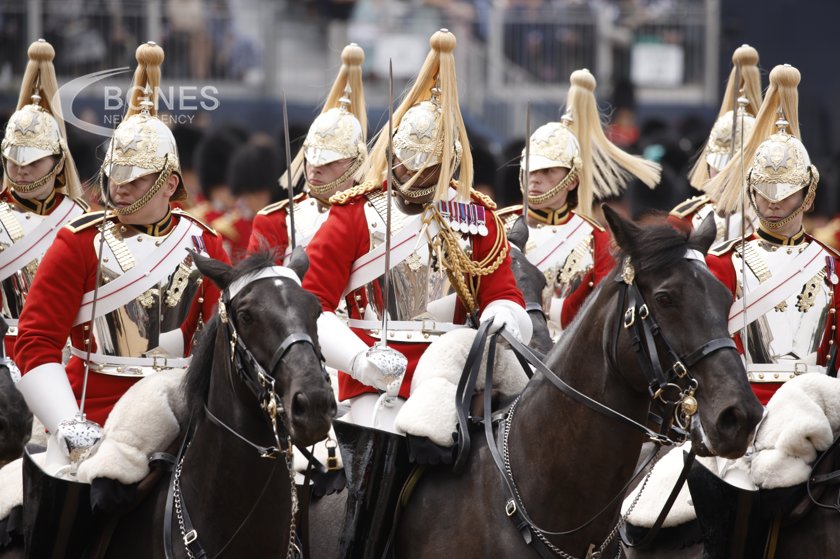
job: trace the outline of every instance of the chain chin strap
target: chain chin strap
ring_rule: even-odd
[[[7,168],[7,158],[3,157],[3,168],[6,179],[13,189],[19,193],[30,193],[40,188],[49,182],[49,180],[56,176],[60,167],[65,161],[65,153],[62,151],[59,159],[49,172],[45,176],[30,183],[20,183],[13,180],[10,175]]]
[[[538,196],[527,196],[529,205],[545,203],[553,198],[573,184],[579,178],[579,169],[573,164],[567,175],[548,191]],[[520,172],[520,188],[524,195],[527,195],[526,180],[523,178],[524,172]]]
[[[811,175],[811,179],[808,185],[808,190],[801,205],[793,212],[782,220],[775,222],[768,221],[761,217],[757,205],[755,197],[755,191],[751,188],[749,195],[751,205],[758,216],[761,225],[769,230],[777,230],[786,226],[807,209],[814,200],[818,179],[812,170]]]
[[[336,179],[326,184],[320,185],[314,185],[307,180],[305,181],[306,186],[313,195],[320,200],[329,198],[331,192],[340,186],[355,174],[364,162],[365,157],[359,155],[346,171]]]
[[[168,162],[168,155],[167,153],[163,168],[155,182],[143,196],[128,206],[124,207],[113,207],[111,211],[120,216],[125,216],[135,213],[151,201],[151,200],[162,188],[166,184],[174,169]],[[104,172],[100,172],[100,186],[103,198],[109,206],[113,206],[108,189],[107,178]]]

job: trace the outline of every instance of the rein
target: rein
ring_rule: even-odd
[[[650,396],[678,409],[678,420],[684,428],[697,411],[698,405],[694,395],[700,383],[690,374],[690,368],[716,351],[723,349],[737,350],[732,338],[716,338],[705,343],[682,358],[665,339],[659,326],[651,314],[635,281],[635,272],[628,257],[621,273],[616,275],[616,281],[620,283],[617,328],[612,349],[611,364],[614,370],[618,336],[623,328],[630,336],[642,370],[645,375]],[[501,425],[503,458],[499,452],[498,443],[493,433],[490,399],[496,339],[496,334],[491,339],[487,362],[484,432],[491,454],[501,475],[506,496],[505,511],[527,544],[532,546],[542,558],[560,556],[567,559],[574,557],[553,546],[546,536],[570,535],[586,527],[607,510],[625,491],[632,481],[641,474],[658,452],[653,453],[634,473],[619,493],[609,501],[605,507],[582,525],[567,531],[551,531],[540,528],[530,517],[518,492],[509,461],[507,443],[512,417],[519,399],[512,404]],[[676,444],[663,431],[659,433],[582,393],[564,381],[535,355],[533,351],[503,329],[499,333],[508,343],[527,374],[532,366],[568,397],[607,417],[639,431],[658,446]],[[479,329],[467,359],[468,377],[476,376],[479,364],[470,360],[482,356],[490,321]],[[591,545],[586,557],[599,558],[609,543],[615,538],[622,522],[622,518],[597,550]],[[459,428],[468,453],[469,447],[465,410],[459,404],[458,409]],[[657,340],[663,345],[669,360],[673,363],[665,374],[656,344]],[[671,494],[657,522],[660,526],[679,490],[679,484]],[[456,392],[460,397],[470,388],[475,386],[475,378],[463,379]],[[687,250],[686,259],[703,260],[697,251]],[[454,466],[463,468],[464,458],[460,451]],[[686,378],[689,385],[684,389],[676,383]],[[694,457],[693,449],[687,461],[686,472]],[[677,397],[672,400],[666,397],[675,389]]]
[[[262,270],[256,274],[236,281],[224,291],[218,306],[219,319],[225,326],[230,352],[230,364],[240,380],[255,397],[271,426],[275,442],[275,446],[263,446],[253,442],[222,421],[204,404],[205,413],[210,421],[255,450],[260,458],[276,459],[279,454],[283,454],[290,483],[291,508],[287,559],[301,557],[301,552],[296,540],[296,529],[295,516],[298,506],[298,499],[292,462],[293,451],[291,437],[284,425],[286,411],[275,389],[275,379],[269,372],[274,371],[293,344],[302,343],[310,345],[324,368],[320,353],[309,335],[304,332],[296,332],[288,335],[274,352],[267,368],[263,367],[246,345],[236,328],[233,318],[227,310],[231,305],[231,301],[242,288],[254,281],[266,278],[291,278],[289,270],[281,267],[270,267]],[[167,559],[174,557],[172,543],[172,527],[173,505],[187,556],[191,559],[200,559],[208,556],[198,540],[198,533],[192,523],[180,490],[181,469],[194,431],[190,425],[178,455],[167,498],[164,523],[164,545]],[[214,557],[220,555],[234,539],[247,522],[263,497],[276,471],[276,462],[257,499],[248,513],[228,541]]]

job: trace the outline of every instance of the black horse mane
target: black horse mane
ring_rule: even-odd
[[[670,224],[661,219],[639,227],[634,226],[635,230],[625,244],[627,245],[616,254],[616,273],[620,273],[624,257],[629,256],[637,272],[655,272],[666,269],[679,262],[684,256],[687,249],[694,248],[690,238],[690,232],[680,231]]]
[[[204,414],[204,405],[208,397],[212,370],[216,335],[221,322],[215,312],[213,316],[204,326],[203,330],[198,334],[192,360],[189,366],[183,382],[183,387],[190,418],[195,421]],[[275,254],[271,251],[261,251],[250,256],[231,269],[226,275],[225,280],[226,285],[239,278],[256,272],[266,267],[275,265]]]

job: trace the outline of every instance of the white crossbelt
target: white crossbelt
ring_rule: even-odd
[[[746,302],[743,296],[734,302],[730,310],[728,326],[729,332],[732,336],[743,328],[768,312],[781,302],[786,300],[802,288],[802,286],[825,266],[825,260],[820,258],[823,253],[823,248],[816,242],[812,241],[806,249],[790,262],[790,264],[753,290],[746,294]]]
[[[125,305],[170,275],[178,264],[188,255],[185,251],[191,244],[191,233],[201,235],[201,229],[187,218],[182,218],[177,225],[156,250],[145,259],[127,272],[99,288],[96,310],[97,317],[103,316]],[[73,322],[74,326],[91,320],[91,307],[94,297],[94,291],[92,290],[84,294],[80,308]]]
[[[551,235],[551,241],[542,243],[526,255],[528,260],[537,267],[540,271],[544,271],[556,263],[563,263],[571,252],[578,246],[586,236],[591,234],[594,229],[587,221],[574,213],[563,229],[568,230],[568,234],[562,233]]]
[[[106,368],[102,370],[93,369],[100,372],[117,376],[137,377],[146,376],[158,370],[176,368],[186,368],[190,363],[193,357],[171,357],[163,356],[141,357],[128,357],[107,355],[92,352],[89,357],[86,351],[71,346],[70,350],[71,354],[83,360],[87,359],[93,364]]]
[[[464,324],[456,324],[447,322],[443,322],[427,319],[428,320],[405,321],[395,321],[389,320],[387,324],[389,331],[416,331],[434,333],[443,333],[459,329],[467,328],[468,326]],[[355,328],[369,330],[380,330],[383,322],[375,320],[349,319],[347,323],[351,328]]]
[[[799,375],[807,373],[815,373],[826,374],[826,367],[818,365],[808,364],[801,361],[784,361],[779,363],[759,364],[747,364],[747,371],[748,379],[750,383],[785,382]]]
[[[0,281],[5,280],[29,262],[43,254],[52,243],[57,234],[57,230],[75,214],[83,214],[83,209],[69,197],[65,197],[55,209],[47,216],[31,231],[26,234],[23,239],[16,242],[0,253]]]

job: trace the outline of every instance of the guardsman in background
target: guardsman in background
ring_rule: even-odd
[[[364,52],[360,46],[351,43],[342,50],[342,66],[320,114],[311,125],[302,148],[291,163],[293,185],[297,184],[302,176],[306,182],[305,191],[295,197],[293,205],[296,244],[306,247],[329,214],[330,197],[357,184],[366,156],[367,118],[362,79],[362,67]],[[248,247],[249,253],[268,247],[276,251],[279,264],[290,256],[288,211],[290,202],[286,199],[263,208],[255,217]],[[288,191],[287,175],[283,174],[279,182]]]
[[[729,288],[736,300],[730,312],[729,328],[746,359],[749,380],[760,401],[765,405],[782,383],[800,374],[810,372],[836,374],[838,286],[837,254],[803,230],[803,213],[812,208],[819,176],[800,138],[798,118],[798,95],[799,71],[791,66],[776,66],[770,74],[770,88],[756,119],[752,135],[741,154],[735,157],[710,184],[710,188],[722,195],[717,199],[738,201],[741,185],[746,181],[746,198],[758,217],[758,229],[751,235],[729,241],[713,249],[707,259],[711,271]],[[741,157],[746,167],[746,177],[742,177]],[[735,203],[723,210],[737,211]]]
[[[733,67],[730,74],[720,110],[705,147],[698,158],[689,174],[689,184],[705,194],[690,198],[672,209],[668,220],[676,225],[696,229],[710,213],[714,214],[717,231],[716,242],[723,242],[753,231],[754,214],[751,209],[747,212],[749,218],[744,231],[741,230],[741,213],[723,214],[707,188],[710,179],[716,176],[749,139],[758,110],[762,103],[762,91],[758,52],[752,47],[745,44],[735,50],[732,57]]]
[[[543,306],[555,338],[569,324],[593,289],[613,269],[614,261],[610,253],[611,236],[593,217],[593,201],[616,195],[626,187],[631,178],[636,177],[652,188],[658,183],[661,169],[659,165],[628,154],[610,142],[604,134],[595,96],[596,80],[587,69],[572,72],[565,114],[560,122],[552,122],[539,127],[530,137],[528,161],[524,150],[521,162],[521,187],[528,202],[529,239],[525,252],[529,261],[545,273],[547,280]],[[523,207],[519,205],[500,210],[509,229],[522,213]]]
[[[404,437],[393,433],[393,419],[409,393],[416,364],[431,342],[450,330],[474,326],[493,317],[493,328],[505,327],[528,343],[532,326],[510,268],[509,246],[491,200],[472,190],[472,157],[458,101],[454,51],[455,35],[443,29],[430,38],[431,49],[412,88],[392,115],[393,138],[384,126],[371,151],[365,182],[332,197],[330,214],[307,248],[311,263],[303,285],[320,299],[324,312],[319,321],[319,340],[326,364],[339,370],[339,399],[349,400],[352,423],[338,421],[334,423],[347,472],[349,493],[339,557],[380,556],[389,531],[393,501],[403,482]],[[384,337],[390,347],[407,357],[407,369],[389,407],[379,405],[379,390],[389,389],[385,370],[373,358],[372,347]],[[350,326],[336,316],[335,310],[345,296]],[[387,198],[389,165],[393,170],[393,200]],[[386,332],[380,329],[383,312],[391,318]],[[391,234],[391,248],[387,270],[384,249]],[[383,292],[383,278],[387,272],[390,289]],[[389,203],[392,227],[386,227]]]
[[[76,422],[83,385],[89,370],[84,411],[93,422],[103,424],[115,403],[139,378],[187,367],[193,336],[204,320],[209,319],[220,293],[212,283],[202,281],[187,248],[229,262],[218,234],[185,213],[171,208],[171,203],[187,195],[181,180],[177,149],[171,131],[156,116],[156,103],[164,54],[160,47],[151,42],[136,49],[137,65],[128,113],[114,132],[100,173],[102,196],[108,211],[84,214],[61,229],[43,259],[22,314],[16,347],[23,376],[17,385],[33,412],[52,434],[47,461],[59,466],[68,459],[55,450],[55,435],[68,425],[72,428]],[[69,363],[64,367],[62,356],[69,337],[71,342]]]
[[[21,86],[17,109],[8,122],[2,143],[3,185],[0,197],[0,279],[2,283],[2,317],[9,329],[5,339],[5,356],[12,361],[20,313],[29,293],[40,262],[61,227],[86,211],[88,206],[81,200],[80,180],[67,144],[65,125],[62,115],[53,60],[56,53],[50,44],[42,39],[31,44],[28,51],[29,59]],[[15,379],[19,374],[16,367],[8,363]]]

